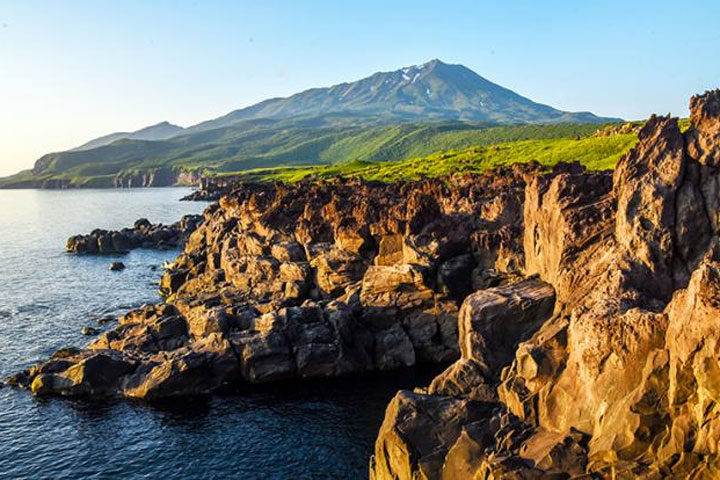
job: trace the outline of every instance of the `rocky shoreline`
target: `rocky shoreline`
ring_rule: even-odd
[[[538,165],[525,165],[474,177],[457,177],[451,187],[443,179],[397,184],[337,180],[332,183],[289,185],[247,182],[205,210],[203,223],[191,234],[184,251],[162,277],[160,288],[167,302],[133,311],[121,318],[119,327],[98,337],[87,350],[67,352],[16,376],[9,382],[38,394],[83,395],[122,395],[130,397],[151,398],[207,392],[237,382],[264,382],[291,378],[328,377],[371,370],[385,370],[427,362],[448,362],[458,358],[457,331],[458,306],[466,294],[474,289],[514,280],[519,264],[516,226],[520,217],[524,178],[539,170]]]
[[[474,175],[389,184],[340,179],[295,184],[240,183],[205,210],[203,221],[189,236],[184,251],[163,275],[160,288],[165,302],[128,312],[114,329],[104,333],[83,350],[65,350],[7,380],[38,395],[108,395],[147,399],[212,392],[224,386],[299,378],[328,377],[428,363],[453,363],[426,387],[399,392],[388,407],[369,469],[372,479],[539,478],[716,478],[720,472],[720,215],[720,90],[691,99],[691,127],[682,133],[673,117],[652,117],[639,132],[639,144],[621,160],[614,172],[587,172],[578,164],[560,164],[548,173],[535,164],[518,165]]]
[[[158,249],[174,249],[182,247],[189,236],[203,220],[202,215],[184,215],[181,220],[170,225],[154,224],[144,218],[138,219],[131,228],[126,228],[116,231],[97,229],[86,235],[74,235],[67,239],[66,246],[66,252],[80,254],[123,254],[133,249],[139,248]]]

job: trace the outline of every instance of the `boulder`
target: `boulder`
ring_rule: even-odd
[[[126,268],[124,264],[121,262],[114,262],[110,265],[109,269],[112,271],[121,271],[125,269]]]
[[[240,360],[242,377],[254,383],[274,381],[295,377],[296,367],[295,359],[287,337],[280,331],[269,330],[255,333],[249,332],[232,336],[230,340]]]
[[[136,367],[133,363],[116,352],[102,351],[75,357],[69,357],[63,364],[64,369],[56,371],[46,368],[36,374],[30,386],[31,391],[36,395],[41,396],[52,394],[70,396],[93,395],[110,395],[116,393],[121,378],[132,371]]]
[[[487,373],[496,372],[513,359],[518,343],[527,339],[544,324],[553,312],[555,297],[553,286],[539,280],[531,279],[499,287],[476,292],[466,298],[460,311],[459,325],[460,350],[462,358],[475,360],[486,369]]]
[[[229,341],[217,333],[212,333],[201,340],[174,351],[170,354],[152,357],[141,365],[135,372],[124,379],[122,389],[124,396],[149,400],[161,398],[209,393],[224,385],[233,383],[240,375],[240,364]]]
[[[342,294],[347,286],[361,279],[367,266],[364,259],[359,255],[345,250],[331,249],[313,258],[310,263],[315,273],[315,283],[320,292],[324,295],[329,296],[338,296]]]
[[[411,480],[418,478],[440,478],[445,456],[461,434],[464,425],[475,422],[489,419],[492,411],[487,404],[466,399],[419,394],[403,390],[397,393],[389,405],[375,445],[375,453],[370,463],[370,478],[374,480],[386,479]]]

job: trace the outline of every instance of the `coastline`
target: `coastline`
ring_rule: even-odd
[[[682,132],[676,118],[652,116],[638,134],[638,142],[613,171],[591,172],[578,163],[558,164],[549,172],[536,163],[518,164],[477,174],[388,183],[339,178],[293,184],[241,182],[203,211],[203,219],[187,240],[183,253],[167,266],[158,288],[165,301],[130,310],[85,349],[66,349],[6,380],[10,386],[27,389],[38,397],[125,398],[151,402],[216,393],[259,384],[347,377],[365,372],[401,370],[411,366],[452,364],[425,386],[399,391],[389,404],[370,465],[370,478],[455,478],[467,475],[540,477],[550,475],[636,476],[656,472],[672,476],[714,473],[718,459],[711,451],[718,418],[715,396],[720,284],[719,226],[703,205],[717,206],[720,89],[691,99],[691,126]],[[676,423],[690,423],[693,427],[668,434]]]

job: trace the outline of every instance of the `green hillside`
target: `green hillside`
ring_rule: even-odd
[[[319,178],[330,178],[334,176],[359,177],[370,180],[391,181],[417,179],[423,176],[432,177],[455,173],[472,172],[479,173],[494,167],[518,163],[537,161],[543,166],[550,167],[560,162],[578,161],[591,170],[612,169],[622,155],[634,146],[637,141],[635,133],[602,137],[568,138],[550,138],[514,141],[447,151],[400,161],[378,162],[359,160],[328,166],[286,167],[259,169],[238,173],[242,178],[250,180],[278,180],[290,182],[298,181],[311,174]]]
[[[369,120],[360,124],[353,118],[332,116],[324,118],[281,120],[248,120],[234,126],[185,135],[162,141],[141,141],[124,139],[96,149],[48,154],[38,161],[34,169],[0,180],[0,187],[30,187],[60,180],[71,186],[94,187],[112,186],[114,178],[118,175],[162,169],[177,171],[197,170],[210,175],[282,166],[330,165],[356,161],[381,162],[428,156],[435,152],[529,140],[571,139],[590,135],[600,127],[596,124],[498,126],[488,124],[460,122],[412,123],[387,124]]]

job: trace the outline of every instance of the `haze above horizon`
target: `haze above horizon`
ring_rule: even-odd
[[[590,111],[598,115],[640,119],[654,112],[686,116],[689,96],[720,85],[720,31],[713,25],[720,11],[720,3],[702,1],[679,9],[677,2],[540,2],[524,1],[496,3],[463,1],[443,4],[419,1],[345,3],[276,1],[270,2],[193,1],[117,2],[79,0],[70,2],[0,0],[0,177],[31,166],[42,154],[73,148],[93,138],[119,131],[131,131],[166,120],[186,127],[271,97],[287,96],[306,89],[356,80],[378,71],[388,71],[438,58],[447,63],[463,64],[484,77],[533,100],[567,111]]]

